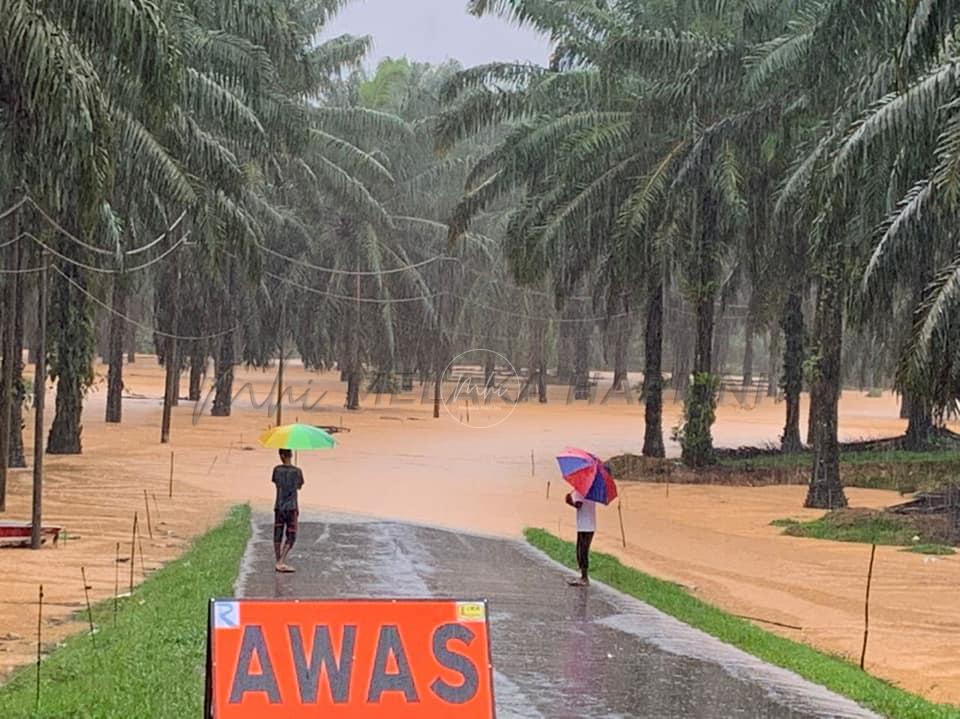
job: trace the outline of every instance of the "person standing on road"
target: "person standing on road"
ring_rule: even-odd
[[[571,586],[589,586],[589,554],[596,527],[596,503],[586,499],[575,490],[566,495],[565,500],[568,505],[576,509],[577,538],[576,551],[578,566],[581,572],[581,578],[568,581]]]
[[[276,562],[275,568],[277,572],[292,573],[295,569],[286,564],[286,560],[295,542],[298,528],[298,493],[304,483],[303,475],[300,469],[292,464],[292,452],[288,449],[279,449],[280,464],[273,469],[272,481],[276,486],[276,496],[274,508],[275,519],[274,526],[274,543]],[[284,532],[287,536],[284,543]]]

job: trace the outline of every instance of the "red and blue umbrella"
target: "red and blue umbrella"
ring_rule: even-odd
[[[607,505],[617,497],[618,492],[608,464],[589,452],[574,448],[566,448],[557,458],[561,473],[567,482],[581,495],[586,499]]]

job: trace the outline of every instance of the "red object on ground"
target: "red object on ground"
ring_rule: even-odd
[[[30,544],[31,538],[32,523],[26,522],[0,521],[0,547],[5,546],[11,546],[16,547]],[[60,527],[43,526],[41,532],[42,541],[52,538],[55,545],[58,542],[60,533],[63,529]]]

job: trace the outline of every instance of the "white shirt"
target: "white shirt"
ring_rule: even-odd
[[[571,496],[574,502],[581,502],[581,506],[576,511],[577,532],[596,532],[596,502],[587,500],[574,489]]]

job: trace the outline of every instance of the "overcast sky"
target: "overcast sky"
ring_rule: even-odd
[[[406,57],[416,61],[438,63],[451,58],[458,60],[467,67],[496,60],[512,61],[519,60],[546,64],[549,56],[549,41],[529,30],[521,30],[495,17],[476,18],[466,13],[466,0],[353,0],[326,29],[323,37],[331,37],[345,33],[372,36],[375,44],[367,64],[373,67],[384,57]]]

